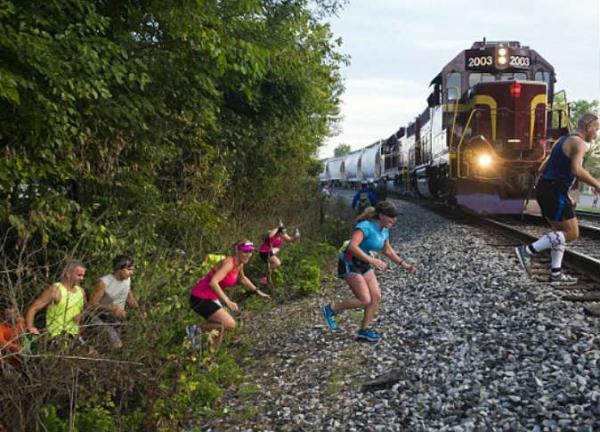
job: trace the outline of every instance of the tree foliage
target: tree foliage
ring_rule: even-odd
[[[187,236],[188,226],[210,233],[223,219],[223,209],[272,209],[273,201],[306,186],[300,181],[317,168],[313,157],[336,120],[340,91],[339,67],[346,59],[336,51],[340,41],[334,41],[328,26],[314,17],[337,9],[341,3],[329,1],[312,4],[302,0],[184,1],[175,3],[136,1],[131,2],[70,0],[18,2],[0,0],[0,145],[4,156],[0,168],[1,225],[14,234],[8,245],[27,242],[31,248],[42,247],[47,251],[49,263],[58,261],[85,233],[91,240],[116,229],[144,225],[148,234],[161,232],[153,245],[172,245]],[[98,249],[106,244],[93,240],[86,246]]]
[[[255,229],[249,225],[259,219],[270,226],[277,216],[294,215],[299,218],[313,192],[311,180],[319,169],[314,155],[337,121],[341,83],[339,68],[346,61],[323,18],[338,11],[345,1],[333,0],[184,0],[176,2],[154,1],[79,0],[25,1],[0,0],[0,225],[2,254],[4,297],[8,295],[23,310],[56,277],[66,257],[83,258],[94,275],[107,268],[111,255],[126,249],[136,255],[140,275],[145,275],[146,296],[165,320],[179,294],[169,291],[191,283],[195,276],[182,275],[174,256],[186,254],[188,265],[203,254]],[[161,335],[173,332],[169,327],[156,330]],[[167,281],[151,279],[162,274],[168,275]],[[164,361],[159,351],[153,361]]]
[[[593,100],[589,101],[585,100],[578,100],[571,102],[567,101],[564,93],[560,93],[555,100],[555,108],[562,109],[565,113],[569,112],[569,121],[572,129],[575,129],[580,118],[587,113],[594,113],[598,115],[600,114],[600,105],[598,100]],[[593,176],[600,177],[600,137],[597,137],[591,144],[590,151],[586,153],[584,160],[584,164]]]
[[[346,144],[339,144],[334,150],[334,157],[343,156],[348,154],[351,153],[351,149],[350,145]]]

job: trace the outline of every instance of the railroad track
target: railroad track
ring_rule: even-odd
[[[594,229],[590,231],[581,230],[581,239],[586,245],[586,249],[587,253],[575,248],[576,242],[568,247],[565,253],[564,263],[568,266],[574,268],[588,279],[592,280],[596,282],[600,282],[600,258],[593,255],[600,255],[600,251],[597,245],[593,248],[588,248],[586,243],[590,242],[589,238],[584,237],[584,233],[590,233],[592,240],[600,238],[600,229]],[[481,218],[482,223],[492,227],[497,230],[505,233],[509,236],[518,240],[523,243],[530,243],[538,239],[543,232],[547,232],[548,228],[535,227],[540,234],[531,233],[531,227],[518,224],[514,225],[492,218]]]
[[[581,210],[576,210],[576,215],[579,217],[583,218],[587,218],[596,220],[600,220],[600,212],[585,211]]]
[[[554,287],[564,292],[562,296],[563,300],[580,302],[584,303],[583,309],[588,315],[600,317],[600,249],[597,242],[600,237],[600,230],[594,227],[586,228],[580,229],[580,239],[568,247],[565,253],[563,264],[573,276],[578,277],[579,281],[575,286]],[[548,231],[548,227],[535,226],[534,230],[520,221],[509,223],[492,218],[479,218],[479,222],[494,231],[516,241],[521,244],[530,243],[538,239],[542,233]],[[550,260],[549,253],[544,253],[532,263],[532,279],[541,283],[548,284],[548,270],[550,266]],[[509,245],[510,253],[514,255],[514,245]]]
[[[586,222],[580,222],[580,238],[574,243],[569,245],[565,253],[563,264],[572,275],[578,277],[579,281],[576,285],[556,288],[564,292],[562,298],[568,301],[584,302],[584,310],[588,315],[600,317],[600,226],[595,226]],[[533,242],[549,230],[548,224],[541,216],[526,214],[519,217],[484,217],[456,209],[452,209],[415,199],[403,197],[392,193],[390,197],[412,202],[460,222],[484,227],[494,236],[490,241],[499,247],[505,249],[508,254],[515,257],[515,265],[518,265],[513,249],[518,245]],[[550,263],[549,253],[542,253],[532,264],[532,279],[541,284],[549,285],[548,278]],[[498,243],[497,235],[505,237]],[[592,213],[593,217],[599,216]]]

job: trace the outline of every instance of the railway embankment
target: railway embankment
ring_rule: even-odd
[[[326,327],[318,308],[324,303],[349,294],[343,281],[329,280],[321,295],[282,305],[252,319],[252,338],[244,341],[251,358],[244,367],[245,383],[227,391],[221,416],[202,420],[203,430],[342,430],[346,431],[441,430],[463,431],[480,430],[598,430],[600,426],[600,344],[598,340],[600,321],[583,313],[579,304],[562,301],[563,292],[536,278],[531,279],[521,272],[511,252],[513,247],[489,232],[453,221],[409,203],[396,201],[402,213],[391,232],[391,239],[400,255],[418,264],[419,272],[412,276],[392,265],[378,276],[384,297],[375,326],[385,335],[378,344],[356,341],[355,335],[360,319],[360,313],[347,313],[338,318],[339,330],[331,331]]]

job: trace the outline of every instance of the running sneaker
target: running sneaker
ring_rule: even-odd
[[[199,348],[196,336],[196,334],[198,327],[196,324],[194,324],[186,326],[186,333],[190,341],[190,345],[192,349],[192,350],[196,351]]]
[[[560,285],[565,286],[574,285],[578,283],[578,278],[571,276],[568,275],[562,272],[561,273],[555,274],[551,273],[549,280],[552,285]]]
[[[329,304],[322,306],[321,310],[323,314],[329,328],[333,330],[337,329],[337,324],[334,319],[335,314],[331,308]]]
[[[519,263],[523,270],[525,270],[531,276],[531,262],[532,258],[531,254],[527,249],[527,245],[522,245],[515,248],[515,252],[518,259]]]
[[[359,339],[364,339],[371,342],[376,342],[380,340],[381,339],[381,335],[370,328],[366,328],[366,329],[363,328],[358,330],[357,334]]]

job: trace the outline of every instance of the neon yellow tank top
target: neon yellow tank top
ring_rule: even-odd
[[[58,288],[61,295],[61,299],[59,303],[52,303],[47,308],[46,317],[48,333],[53,337],[57,336],[63,333],[74,335],[79,334],[79,324],[72,319],[83,311],[84,307],[84,299],[83,290],[80,286],[75,286],[77,292],[70,292],[60,282],[55,284]]]

